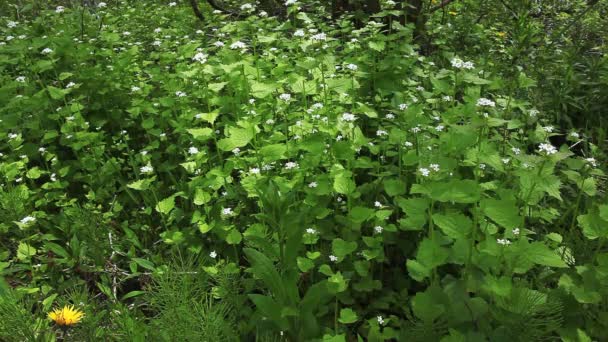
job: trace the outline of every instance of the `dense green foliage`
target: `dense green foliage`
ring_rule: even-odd
[[[407,23],[401,5],[386,1],[378,13],[330,13],[330,7],[310,0],[289,5],[274,16],[248,5],[232,6],[243,18],[217,13],[200,4],[206,21],[198,21],[188,3],[110,2],[85,7],[0,4],[0,43],[0,339],[9,341],[96,340],[123,341],[357,341],[529,341],[546,340],[583,341],[608,340],[608,202],[605,195],[606,111],[608,104],[607,1],[465,1],[445,3],[430,1],[422,10],[425,19]],[[46,315],[52,308],[71,303],[86,313],[83,321],[67,329],[56,328]]]

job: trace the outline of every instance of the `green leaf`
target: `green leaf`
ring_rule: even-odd
[[[376,51],[379,52],[383,51],[385,48],[385,42],[383,41],[370,41],[368,44],[371,49]]]
[[[301,272],[307,272],[313,268],[314,268],[314,262],[311,260],[307,258],[297,257],[297,265]]]
[[[253,133],[250,129],[230,127],[227,131],[229,136],[228,138],[222,139],[218,142],[218,146],[221,150],[226,151],[231,151],[238,147],[242,147],[248,144],[253,138]]]
[[[357,223],[361,223],[369,219],[374,216],[374,210],[369,208],[358,206],[352,208],[350,214],[349,212],[349,216],[353,222]]]
[[[142,191],[145,190],[149,189],[150,186],[155,179],[155,176],[151,178],[141,179],[137,181],[128,184],[127,187],[133,189]]]
[[[50,95],[52,99],[59,100],[64,98],[67,93],[67,91],[63,89],[54,87],[52,86],[47,86],[47,90],[48,90]]]
[[[140,266],[149,270],[154,271],[156,269],[153,263],[150,261],[146,259],[138,258],[132,258],[133,262],[134,261]]]
[[[351,178],[350,172],[341,172],[335,177],[333,185],[335,191],[341,194],[347,195],[352,194],[356,190],[356,186],[355,182]]]
[[[533,242],[525,249],[525,253],[524,255],[527,259],[536,264],[551,267],[564,268],[568,266],[557,252],[552,250],[547,246],[540,242]]]
[[[473,180],[452,180],[448,182],[435,182],[430,184],[430,195],[434,200],[442,202],[467,203],[474,203],[480,200],[481,193],[481,189],[478,183]]]
[[[212,137],[213,133],[214,134],[212,129],[210,128],[195,128],[193,129],[187,129],[187,132],[191,134],[194,138],[194,139],[202,141],[206,140]]]
[[[28,260],[37,253],[37,249],[28,244],[24,242],[20,242],[18,245],[17,252],[17,259],[21,261],[26,261]]]
[[[281,159],[284,155],[288,147],[284,144],[271,144],[263,147],[259,150],[260,153],[266,161],[275,161]]]
[[[234,229],[232,229],[226,238],[226,242],[231,245],[235,245],[240,243],[242,240],[242,235],[238,230]]]
[[[438,292],[441,293],[441,290],[435,287],[431,287],[424,292],[418,292],[412,300],[412,307],[414,315],[426,323],[431,323],[445,312],[446,308],[440,301],[441,295],[436,293]]]
[[[338,320],[340,323],[345,324],[349,324],[354,323],[356,322],[358,318],[356,312],[349,308],[345,308],[340,310],[340,316]]]
[[[523,218],[519,214],[519,209],[514,201],[508,200],[483,199],[480,204],[481,208],[485,215],[501,226],[507,229],[511,229],[521,227],[523,223]]]
[[[195,205],[202,205],[208,203],[211,199],[211,195],[200,188],[197,188],[195,192],[194,200],[193,201]]]
[[[398,179],[386,179],[388,180],[384,180],[384,188],[386,192],[389,196],[395,196],[402,195],[406,193],[406,184],[402,181]]]
[[[420,244],[418,249],[416,258],[418,262],[419,262],[428,268],[433,269],[439,266],[444,264],[447,260],[449,256],[449,251],[445,248],[440,246],[436,240],[432,240],[426,237]]]
[[[343,259],[346,256],[350,254],[356,250],[357,248],[357,243],[353,241],[352,242],[348,242],[340,238],[337,238],[332,241],[332,250],[333,254],[339,258],[339,260]]]
[[[175,195],[168,197],[158,202],[155,208],[159,213],[164,214],[168,214],[175,206]]]
[[[433,214],[433,220],[436,225],[441,229],[444,234],[452,238],[457,239],[464,239],[472,232],[473,224],[470,218],[462,214],[458,213],[450,213],[445,215],[439,214]]]

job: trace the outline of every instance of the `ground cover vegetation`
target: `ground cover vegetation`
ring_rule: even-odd
[[[0,8],[0,339],[6,341],[529,341],[608,341],[608,206],[605,175],[608,92],[607,1],[471,1],[287,1],[283,2],[47,1],[3,1]]]

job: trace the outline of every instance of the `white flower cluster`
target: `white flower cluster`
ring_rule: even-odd
[[[149,161],[148,164],[140,168],[140,172],[144,174],[149,174],[153,172],[154,172],[154,170]]]
[[[472,62],[468,61],[466,62],[459,58],[454,58],[451,60],[451,64],[453,68],[454,67],[458,69],[465,69],[469,70],[474,69],[474,65]]]
[[[253,11],[255,9],[253,5],[249,3],[248,3],[241,5],[240,9],[243,11]]]
[[[343,121],[352,122],[353,122],[357,119],[355,115],[350,113],[343,113],[342,118]]]
[[[440,168],[438,164],[431,164],[430,163],[429,168],[419,168],[419,172],[420,172],[422,176],[427,177],[431,174],[432,171],[437,172],[439,172]]]
[[[328,38],[327,37],[325,33],[319,33],[312,36],[311,37],[312,40],[319,41],[324,41]]]
[[[480,98],[477,102],[477,106],[488,107],[495,107],[495,102],[489,99],[485,98]]]
[[[540,153],[544,153],[546,155],[552,155],[558,152],[556,148],[552,145],[549,143],[541,143],[538,148]]]
[[[230,45],[230,49],[234,49],[232,50],[239,49],[246,49],[247,47],[248,46],[244,43],[240,41],[236,41]]]
[[[497,243],[501,245],[506,246],[511,244],[511,241],[507,239],[497,239]]]
[[[29,216],[27,216],[20,220],[20,222],[21,224],[28,225],[36,221],[35,217]]]
[[[192,59],[193,61],[198,62],[202,64],[206,63],[208,56],[208,55],[201,52],[196,53]]]

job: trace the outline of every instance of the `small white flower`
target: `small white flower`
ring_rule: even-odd
[[[377,130],[376,135],[379,136],[384,136],[388,135],[388,132],[384,130]]]
[[[511,243],[511,241],[507,239],[497,239],[497,243],[504,246],[512,244]]]
[[[314,182],[309,183],[308,186],[310,188],[316,188],[318,186],[317,182],[316,182],[312,181]]]
[[[488,107],[495,107],[495,102],[489,99],[485,98],[480,98],[477,102],[477,106]]]
[[[401,104],[399,104],[399,109],[402,110],[402,111],[407,109],[408,107],[408,105],[403,103]]]
[[[479,163],[479,167],[481,170],[485,170],[486,166],[486,164],[481,163],[480,165]]]
[[[194,61],[198,62],[202,64],[206,62],[208,57],[208,55],[201,52],[195,54],[193,58],[192,57],[193,61]]]
[[[515,147],[511,148],[511,150],[515,155],[519,155],[521,152],[522,151],[518,148]]]
[[[57,6],[55,10],[56,13],[61,13],[65,11],[65,7],[63,6]]]
[[[354,122],[356,120],[356,116],[354,114],[348,113],[343,113],[342,118],[343,121],[352,122]]]
[[[293,169],[297,169],[299,166],[297,162],[287,162],[284,166],[285,169],[288,170]]]
[[[220,41],[217,41],[212,44],[217,47],[222,47],[226,45],[224,43]]]
[[[448,95],[446,95],[442,97],[442,99],[444,102],[448,102],[452,101],[452,97]]]
[[[19,135],[14,133],[10,133],[9,132],[8,137],[10,140],[18,138]]]
[[[433,171],[438,172],[439,172],[440,168],[438,164],[430,164],[429,166]]]
[[[306,231],[306,233],[311,234],[316,234],[317,231],[315,229],[311,228],[307,228]]]
[[[15,79],[16,82],[25,83],[26,79],[26,77],[24,76],[20,76]]]
[[[36,221],[36,218],[31,216],[26,216],[20,220],[20,223],[27,225],[32,223]]]
[[[131,92],[137,92],[141,90],[141,88],[137,86],[132,86],[131,88]]]
[[[240,148],[236,147],[238,148],[234,148],[231,152],[236,156],[238,156],[239,155],[241,151]]]
[[[248,3],[241,5],[240,9],[243,11],[252,11],[254,8],[255,7],[251,4]]]
[[[407,147],[413,147],[413,143],[409,142],[410,141],[406,141],[405,143],[404,141],[404,146]]]
[[[549,143],[540,143],[538,149],[539,147],[539,152],[543,153],[546,155],[552,155],[558,152],[556,148],[552,145]]]
[[[299,29],[295,31],[293,35],[297,37],[304,37],[305,35],[305,34],[304,30],[300,29]]]
[[[148,174],[154,172],[154,170],[150,163],[148,163],[148,164],[140,168],[140,172],[144,174]]]
[[[287,93],[284,93],[279,95],[279,99],[284,100],[282,101],[289,102],[291,99],[291,94]]]
[[[188,153],[192,155],[199,153],[199,152],[198,148],[197,148],[193,146],[192,146],[188,149]]]
[[[178,97],[185,97],[188,95],[184,92],[180,91],[176,91],[175,94]]]
[[[177,5],[177,3],[175,2],[171,2],[170,4],[169,2],[169,7],[173,7]]]
[[[268,125],[271,125],[275,123],[276,122],[272,119],[267,119],[265,123]]]
[[[230,49],[234,49],[232,50],[239,49],[245,49],[247,47],[246,44],[240,41],[236,41],[230,45]]]
[[[423,175],[421,176],[428,177],[430,174],[430,170],[427,168],[419,168],[419,172]]]
[[[124,35],[122,36],[129,36],[132,34],[128,31],[124,31],[122,34]]]
[[[288,6],[297,4],[297,0],[286,0],[285,2],[285,6]]]
[[[215,250],[213,252],[212,250],[209,254],[210,257],[214,259],[217,257],[217,254]]]
[[[386,114],[385,118],[391,120],[395,118],[394,114],[390,113],[387,113],[389,114]]]
[[[66,86],[67,89],[74,87],[76,84],[73,82],[69,82]]]
[[[351,64],[347,64],[346,67],[346,68],[350,70],[355,71],[359,68],[358,67],[356,64],[349,63]]]
[[[329,257],[330,261],[335,262],[339,261],[338,260],[338,257],[334,256],[335,255],[330,255]]]
[[[412,128],[409,130],[413,133],[419,133],[421,130],[421,128],[417,126]]]
[[[15,28],[18,24],[18,22],[12,21],[8,21],[7,23],[7,27],[10,28]]]
[[[99,2],[101,3],[98,3],[97,7],[100,8],[105,8],[107,5],[107,3],[103,2]]]
[[[570,136],[576,139],[579,139],[580,138],[580,134],[576,132],[572,132],[571,134],[570,132]]]
[[[382,316],[377,316],[377,318],[378,324],[383,325],[384,325],[385,322]]]
[[[530,117],[536,117],[540,112],[536,109],[530,109],[528,113]]]
[[[325,33],[319,33],[312,36],[311,37],[312,40],[319,41],[324,41],[328,38],[327,37]]]
[[[585,158],[585,161],[589,163],[591,166],[596,167],[597,167],[597,163],[595,158],[589,157],[591,158]]]
[[[374,229],[375,232],[379,234],[383,232],[383,227],[379,226],[375,226]]]
[[[544,126],[543,129],[545,132],[549,133],[553,132],[554,128],[553,126]]]
[[[435,130],[438,132],[442,132],[444,130],[445,126],[441,125],[439,125],[435,127]]]
[[[251,168],[249,171],[250,174],[260,174],[260,172],[261,172],[259,168],[253,167],[255,168]]]
[[[46,148],[45,147],[41,147],[37,150],[41,153],[42,153],[46,152]]]
[[[46,48],[42,50],[41,53],[47,55],[45,54],[49,54],[53,53],[53,50],[49,48]]]
[[[222,215],[227,216],[233,215],[234,214],[233,209],[228,207],[229,208],[223,208],[222,211]]]
[[[514,228],[513,230],[512,228],[512,233],[515,235],[519,235],[520,233],[520,229],[518,228]]]
[[[383,207],[382,203],[378,201],[375,201],[374,204],[375,207],[379,208]]]

